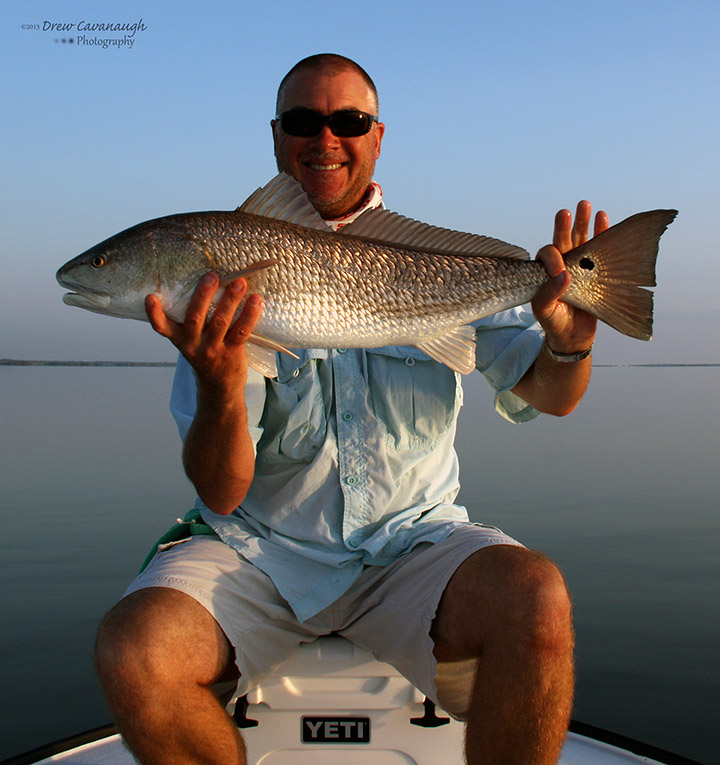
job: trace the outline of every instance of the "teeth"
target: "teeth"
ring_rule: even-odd
[[[326,165],[308,164],[308,167],[313,170],[320,171],[327,171],[339,169],[343,166],[340,162],[332,165]]]

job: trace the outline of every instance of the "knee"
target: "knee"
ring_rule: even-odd
[[[453,661],[494,651],[533,654],[552,652],[571,653],[573,648],[573,636],[570,598],[562,575],[558,567],[544,556],[521,547],[498,545],[480,550],[465,561],[452,577],[443,596],[431,632],[437,657],[442,661]]]
[[[549,559],[538,553],[529,553],[516,575],[515,586],[515,594],[512,600],[515,608],[514,620],[519,635],[526,646],[536,652],[562,653],[572,651],[574,642],[572,623],[572,606],[565,580],[559,568]]]
[[[142,650],[135,637],[136,631],[130,611],[122,600],[106,615],[99,626],[95,642],[94,659],[96,671],[103,687],[123,685],[134,681],[127,676],[132,674],[138,658],[138,654]]]
[[[232,647],[216,621],[203,606],[185,593],[170,588],[153,587],[137,591],[122,599],[106,616],[99,627],[95,650],[95,666],[105,693],[127,690],[153,693],[161,688],[165,691],[190,683],[209,687],[220,679],[228,678],[237,674]]]
[[[101,684],[106,691],[111,687],[117,689],[142,686],[146,682],[160,682],[166,663],[166,653],[163,649],[161,637],[153,627],[152,620],[148,618],[146,599],[141,591],[120,601],[104,618],[99,626],[96,638],[94,656],[95,665]]]

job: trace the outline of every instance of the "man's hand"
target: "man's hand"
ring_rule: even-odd
[[[570,210],[561,210],[556,215],[552,245],[542,247],[536,258],[542,262],[551,278],[538,292],[532,301],[533,312],[545,331],[547,345],[556,352],[570,354],[586,350],[592,346],[597,328],[597,320],[590,314],[560,301],[572,279],[565,267],[562,254],[587,241],[591,216],[591,205],[582,200],[578,205],[574,226]],[[559,363],[542,350],[534,363],[513,389],[516,394],[540,411],[560,416],[568,415],[581,400],[590,379],[591,357],[571,363]],[[594,233],[599,234],[608,227],[607,214],[601,211],[596,215]]]
[[[540,289],[532,301],[532,311],[545,331],[548,345],[558,353],[572,353],[585,350],[592,345],[597,328],[597,319],[590,314],[561,301],[562,296],[569,286],[571,278],[562,258],[563,254],[587,241],[592,210],[589,202],[582,201],[578,203],[574,225],[570,210],[562,210],[556,213],[552,245],[544,246],[536,256],[544,265],[551,280]],[[599,211],[595,217],[594,236],[600,233],[609,227],[608,216],[604,211]]]
[[[207,317],[214,297],[220,285],[217,274],[209,273],[202,277],[189,303],[183,324],[176,322],[166,316],[156,295],[149,295],[146,299],[146,312],[154,330],[171,341],[185,357],[194,369],[198,383],[207,393],[243,389],[247,374],[247,362],[243,347],[261,314],[262,302],[259,295],[250,295],[239,317],[234,320],[235,315],[246,293],[247,285],[244,279],[237,279],[227,286],[210,321]]]
[[[216,513],[230,514],[246,496],[254,475],[254,447],[249,434],[245,393],[248,366],[244,347],[261,313],[262,301],[258,295],[250,295],[237,319],[235,315],[246,293],[247,285],[243,278],[229,284],[209,322],[208,315],[220,282],[217,275],[210,273],[202,278],[191,299],[182,324],[166,317],[158,298],[152,295],[146,297],[146,310],[151,324],[155,331],[171,340],[193,367],[198,385],[197,410],[184,442],[183,461],[186,473],[206,505]]]

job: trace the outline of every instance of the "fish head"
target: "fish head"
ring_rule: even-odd
[[[186,303],[202,272],[207,271],[207,267],[199,269],[188,267],[185,249],[197,250],[194,243],[178,238],[173,231],[167,232],[168,225],[158,220],[137,225],[98,244],[69,261],[57,271],[56,278],[60,285],[71,291],[63,296],[63,303],[97,313],[123,318],[129,318],[146,321],[145,299],[148,294],[158,295],[165,310],[169,310],[181,300]],[[167,265],[177,257],[176,265]]]

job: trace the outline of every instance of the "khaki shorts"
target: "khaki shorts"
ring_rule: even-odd
[[[462,719],[466,709],[474,674],[475,662],[436,665],[430,630],[440,599],[451,576],[468,556],[485,547],[499,544],[520,545],[517,541],[492,527],[470,524],[453,530],[448,538],[437,543],[422,543],[387,567],[368,566],[351,588],[333,604],[305,622],[299,622],[287,603],[278,593],[269,577],[216,537],[196,536],[160,550],[147,567],[131,584],[124,595],[148,587],[169,587],[190,595],[210,612],[234,647],[240,676],[238,693],[244,694],[275,671],[300,644],[331,633],[338,634],[372,653],[377,659],[393,666],[417,688],[447,711]]]

